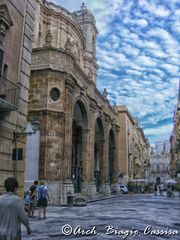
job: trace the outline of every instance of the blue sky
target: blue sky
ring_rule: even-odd
[[[161,140],[168,140],[172,130],[173,122],[173,113],[177,100],[179,79],[180,55],[180,2],[177,0],[171,0],[167,1],[161,0],[100,0],[85,0],[86,7],[91,10],[95,17],[97,27],[99,32],[97,40],[97,58],[99,66],[97,82],[97,86],[101,92],[106,88],[109,94],[108,97],[112,105],[127,105],[132,115],[138,117],[146,135],[151,143]],[[78,0],[53,0],[53,2],[62,6],[70,11],[79,10],[82,1]]]

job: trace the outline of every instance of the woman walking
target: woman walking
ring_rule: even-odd
[[[48,195],[47,185],[46,187],[44,181],[40,181],[40,185],[37,190],[38,194],[38,199],[37,203],[38,211],[38,216],[40,220],[41,218],[41,214],[43,210],[44,220],[46,217],[46,213],[47,201],[47,197],[49,201],[49,193]]]

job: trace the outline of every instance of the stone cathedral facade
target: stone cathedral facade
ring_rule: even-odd
[[[109,104],[106,91],[102,94],[96,89],[96,79],[98,66],[96,59],[96,37],[98,33],[93,15],[86,7],[84,2],[79,10],[71,13],[60,6],[40,0],[36,0],[35,29],[34,28],[33,46],[29,100],[29,122],[36,116],[40,122],[40,140],[39,163],[39,179],[45,179],[48,187],[52,202],[57,205],[66,203],[66,197],[68,192],[75,193],[82,193],[88,196],[92,197],[97,193],[109,194],[113,186],[118,183],[120,170],[119,139],[119,134],[120,128],[118,114]],[[27,164],[31,160],[36,165],[35,160],[26,158]],[[29,173],[34,170],[27,168]]]

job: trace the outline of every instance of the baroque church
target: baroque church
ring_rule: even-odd
[[[45,1],[36,1],[35,26],[33,41],[33,47],[30,84],[28,117],[30,121],[36,116],[40,122],[40,143],[39,166],[39,174],[38,178],[45,179],[52,199],[55,204],[65,203],[67,192],[80,192],[92,196],[97,192],[110,193],[110,186],[118,182],[118,169],[120,169],[118,155],[118,135],[120,128],[118,121],[118,115],[108,102],[106,89],[102,95],[96,87],[96,81],[98,65],[96,59],[96,39],[98,32],[93,14],[87,8],[83,2],[81,9],[72,13],[61,7]],[[32,170],[28,168],[33,161],[31,153],[27,159],[26,168],[29,175]],[[33,144],[30,138],[29,144]]]

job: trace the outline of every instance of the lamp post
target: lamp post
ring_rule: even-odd
[[[15,168],[14,172],[15,178],[17,178],[18,168],[18,158],[19,154],[17,153],[19,153],[17,147],[17,141],[21,140],[22,139],[27,136],[30,136],[36,133],[37,130],[39,130],[39,125],[40,125],[39,121],[35,118],[31,121],[32,131],[26,131],[24,128],[22,132],[18,132],[14,131],[13,136],[13,141],[15,144],[15,159],[12,160],[15,160]]]

